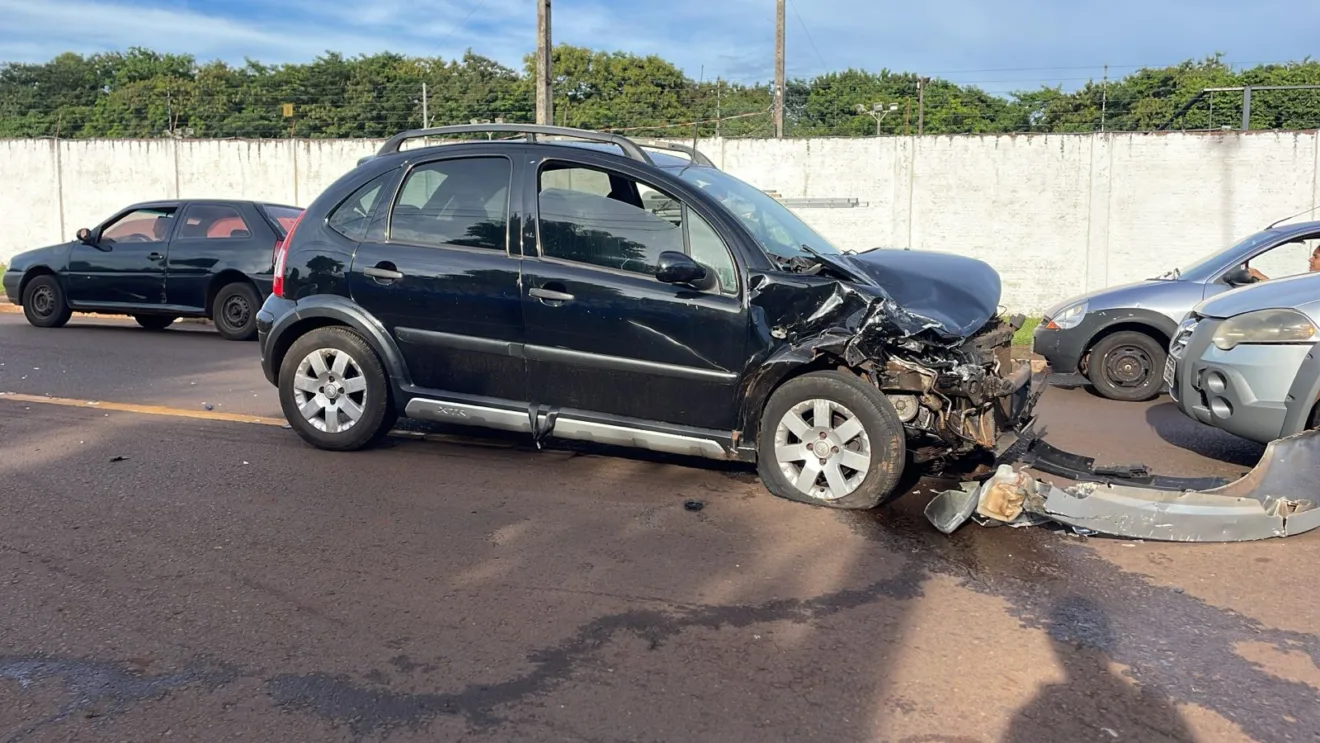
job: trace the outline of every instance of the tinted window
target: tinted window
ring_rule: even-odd
[[[508,198],[511,169],[511,162],[504,158],[471,158],[428,163],[414,168],[407,176],[391,214],[389,240],[396,242],[427,246],[455,246],[504,250],[506,245]]]
[[[687,253],[719,278],[721,291],[732,295],[738,290],[732,255],[711,225],[676,199],[649,186],[616,173],[608,173],[588,168],[551,166],[541,174],[539,205],[541,250],[545,256],[645,274],[654,274],[661,252],[670,251]]]
[[[393,178],[393,172],[387,172],[360,187],[332,211],[327,221],[328,226],[351,240],[358,241],[364,240],[367,233],[371,217],[381,196],[384,186]]]
[[[270,205],[264,205],[262,207],[267,215],[278,224],[282,233],[286,235],[303,212],[301,208]]]
[[[166,239],[176,208],[172,207],[155,208],[134,210],[120,218],[103,230],[100,239],[107,242],[160,242]]]
[[[185,211],[175,239],[196,240],[243,239],[253,236],[250,227],[236,208],[229,206],[191,205]]]
[[[657,200],[651,196],[653,189],[645,188],[647,199],[635,182],[616,174],[606,176],[611,183],[610,195],[599,195],[599,179],[588,176],[590,169],[573,168],[571,178],[575,188],[555,187],[552,183],[570,181],[561,169],[543,172],[539,197],[539,229],[542,254],[546,256],[645,274],[655,273],[660,253],[667,251],[685,251],[680,219],[665,218],[664,196]],[[655,210],[647,208],[648,200]]]

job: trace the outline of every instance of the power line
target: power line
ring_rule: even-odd
[[[441,39],[436,44],[437,48],[446,42],[459,30],[463,28],[466,24],[479,9],[484,6],[487,0],[479,0],[461,21],[457,24]]]
[[[806,25],[793,0],[789,0],[789,4],[792,8],[794,13],[798,20],[809,43],[815,52],[822,66],[822,69],[828,70],[829,66],[825,61],[814,41],[808,28]]]

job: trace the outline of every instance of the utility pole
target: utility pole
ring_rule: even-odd
[[[553,123],[553,106],[551,84],[552,80],[551,43],[551,0],[537,0],[538,14],[538,31],[537,35],[536,76],[536,124],[548,125]]]
[[[1242,130],[1246,131],[1250,129],[1250,125],[1252,97],[1252,86],[1245,86],[1242,90],[1243,95],[1242,116]]]
[[[1106,128],[1107,104],[1107,73],[1108,67],[1106,63],[1104,67],[1102,87],[1102,105],[1100,130],[1103,134]]]
[[[426,82],[422,82],[422,110],[423,128],[429,128],[428,90]]]
[[[717,77],[716,92],[715,138],[718,140],[721,136],[721,104],[722,78]]]
[[[775,137],[780,138],[784,137],[785,76],[785,0],[776,0],[776,29],[774,123]]]
[[[918,95],[918,136],[924,135],[924,95],[925,85],[930,79],[926,77],[919,77],[917,81]]]

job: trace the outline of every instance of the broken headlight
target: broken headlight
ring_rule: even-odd
[[[1311,342],[1316,339],[1317,328],[1309,318],[1294,309],[1270,309],[1250,312],[1227,319],[1217,327],[1212,337],[1213,344],[1221,350],[1228,351],[1240,344],[1278,344]]]
[[[1048,321],[1046,328],[1057,330],[1068,330],[1077,327],[1081,322],[1087,312],[1088,307],[1087,302],[1082,302],[1065,308]]]

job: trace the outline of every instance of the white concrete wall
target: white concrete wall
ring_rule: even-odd
[[[1003,274],[1005,306],[1032,313],[1075,293],[1152,276],[1216,250],[1278,218],[1320,205],[1320,136],[1315,132],[1275,133],[946,136],[917,138],[701,141],[700,148],[728,172],[784,197],[857,198],[859,207],[798,209],[799,215],[843,248],[906,247],[962,253],[989,261]],[[0,140],[0,198],[7,207],[0,217],[0,262],[24,249],[69,239],[80,226],[91,226],[131,201],[176,197],[250,198],[305,205],[380,143],[367,140],[315,141],[109,141]]]

